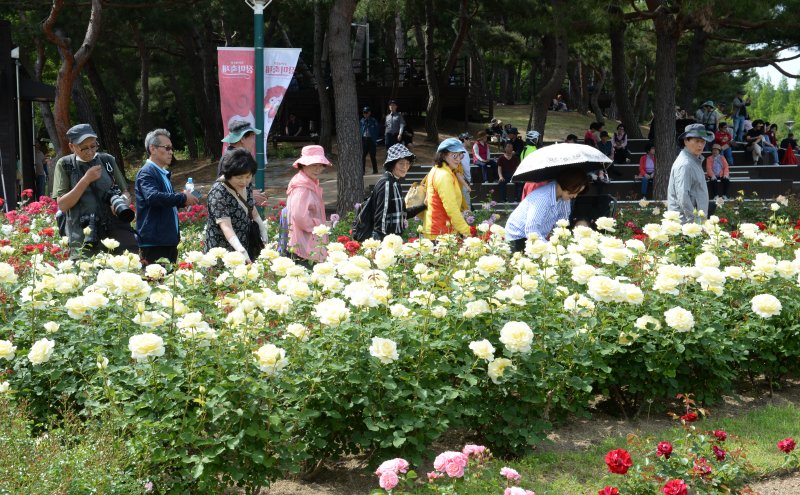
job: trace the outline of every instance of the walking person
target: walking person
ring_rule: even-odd
[[[249,122],[242,120],[233,120],[229,125],[229,132],[222,140],[223,143],[227,143],[227,148],[225,153],[220,159],[217,172],[217,179],[223,175],[223,161],[227,153],[237,149],[245,149],[253,155],[255,151],[256,136],[261,134],[262,131],[252,126]],[[255,190],[251,188],[254,201],[257,206],[266,206],[268,197],[264,191]]]
[[[416,156],[401,143],[397,143],[388,150],[386,160],[384,164],[385,172],[373,189],[371,202],[374,206],[372,239],[381,240],[389,234],[402,235],[407,225],[407,218],[416,216],[428,207],[424,204],[411,208],[407,208],[400,189],[400,184],[416,160]]]
[[[292,164],[298,171],[288,184],[287,193],[287,203],[289,230],[288,237],[288,245],[292,253],[291,257],[305,266],[310,266],[310,262],[323,262],[327,256],[327,252],[324,246],[327,242],[327,236],[319,238],[313,234],[313,228],[326,222],[323,192],[319,181],[319,177],[326,167],[332,167],[332,163],[327,158],[323,147],[318,145],[309,145],[302,148],[301,156]]]
[[[376,155],[376,146],[379,130],[377,120],[372,116],[370,107],[366,106],[362,108],[362,116],[359,123],[360,133],[362,140],[362,166],[366,175],[366,158],[369,154],[372,166],[373,174],[378,174]]]

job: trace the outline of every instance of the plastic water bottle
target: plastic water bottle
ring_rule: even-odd
[[[194,192],[194,187],[193,178],[189,177],[185,185],[184,191],[190,194]]]

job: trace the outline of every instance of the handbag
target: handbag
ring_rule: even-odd
[[[247,216],[250,220],[247,236],[247,252],[250,259],[254,260],[259,257],[260,253],[264,249],[265,244],[261,237],[260,228],[257,222],[252,217],[253,207],[249,205],[245,199],[234,189],[228,181],[224,181],[223,183],[227,190],[235,195],[234,196],[238,201],[247,211]]]
[[[428,174],[420,183],[412,183],[405,197],[405,204],[407,209],[417,208],[425,204],[427,193],[427,188]]]

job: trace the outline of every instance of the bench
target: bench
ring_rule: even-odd
[[[277,152],[279,142],[300,143],[308,143],[319,144],[319,135],[315,134],[313,135],[301,135],[297,136],[279,135],[274,135],[270,136],[270,140],[273,144]]]

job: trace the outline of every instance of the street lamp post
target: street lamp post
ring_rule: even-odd
[[[254,68],[255,74],[255,91],[254,112],[257,129],[264,130],[264,112],[263,108],[264,92],[264,55],[263,51],[264,39],[264,19],[263,14],[264,10],[273,0],[244,0],[253,9],[254,15],[254,42],[255,64]],[[266,132],[262,138],[256,140],[256,159],[257,163],[256,184],[256,189],[263,190],[265,183],[265,143],[267,139]]]

